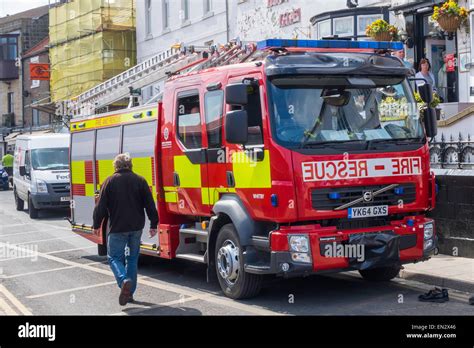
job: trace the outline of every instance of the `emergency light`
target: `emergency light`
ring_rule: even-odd
[[[314,48],[337,49],[362,49],[385,50],[393,50],[395,51],[402,50],[404,46],[402,42],[386,42],[364,41],[334,40],[300,40],[278,39],[267,39],[269,40],[264,40],[257,43],[257,50],[264,50],[272,48]]]

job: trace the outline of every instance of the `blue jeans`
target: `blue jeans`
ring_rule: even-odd
[[[121,288],[123,281],[128,278],[132,281],[131,295],[135,292],[137,284],[137,275],[138,261],[142,231],[141,229],[140,231],[117,233],[108,233],[108,260],[117,282],[119,288]],[[125,250],[128,245],[128,252]]]

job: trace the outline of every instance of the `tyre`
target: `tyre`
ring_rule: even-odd
[[[99,244],[97,245],[98,249],[98,255],[101,256],[106,256],[107,254],[107,247],[108,246]]]
[[[18,193],[17,195],[16,189],[14,189],[14,195],[16,210],[19,211],[23,211],[24,209],[24,201],[18,197]]]
[[[242,250],[237,232],[233,224],[227,224],[222,227],[217,237],[215,252],[215,260],[217,276],[220,285],[225,295],[233,299],[241,299],[254,297],[260,292],[263,279],[261,275],[250,274],[244,271],[244,264],[242,254]]]
[[[31,196],[28,196],[28,209],[29,215],[31,219],[37,219],[39,214],[39,210],[35,208],[32,201]]]
[[[394,278],[399,274],[401,267],[397,265],[398,266],[396,266],[377,268],[366,270],[360,270],[359,272],[364,279],[371,281],[389,281]]]

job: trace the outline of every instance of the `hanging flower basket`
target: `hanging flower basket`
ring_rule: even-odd
[[[370,24],[366,29],[366,35],[373,38],[376,41],[392,41],[398,39],[398,30],[395,26],[391,25],[387,22],[385,20],[379,19]]]
[[[462,7],[454,0],[450,0],[439,6],[435,6],[433,14],[431,17],[432,20],[436,21],[443,30],[448,33],[454,33],[460,28],[463,23],[467,25],[468,19],[468,12],[466,8]]]
[[[443,15],[438,18],[438,23],[443,30],[447,32],[455,32],[459,29],[461,25],[463,20],[460,17],[456,16],[447,15]]]
[[[382,32],[380,33],[374,34],[373,38],[374,38],[375,41],[392,41],[392,37],[391,33],[387,32]]]

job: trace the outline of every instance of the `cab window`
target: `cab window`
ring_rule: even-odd
[[[178,137],[186,149],[197,149],[202,148],[202,134],[199,95],[199,93],[196,89],[195,91],[180,93],[178,96],[176,108],[177,108],[177,129]]]
[[[223,103],[224,101],[224,92],[221,90],[217,90],[215,91],[211,91],[206,93],[204,97],[205,114],[208,143],[208,148],[220,148],[222,144],[221,136],[222,132]]]
[[[246,108],[248,115],[248,140],[247,145],[263,145],[263,131],[262,122],[261,101],[259,87],[258,85],[253,85],[248,87],[248,104]]]

